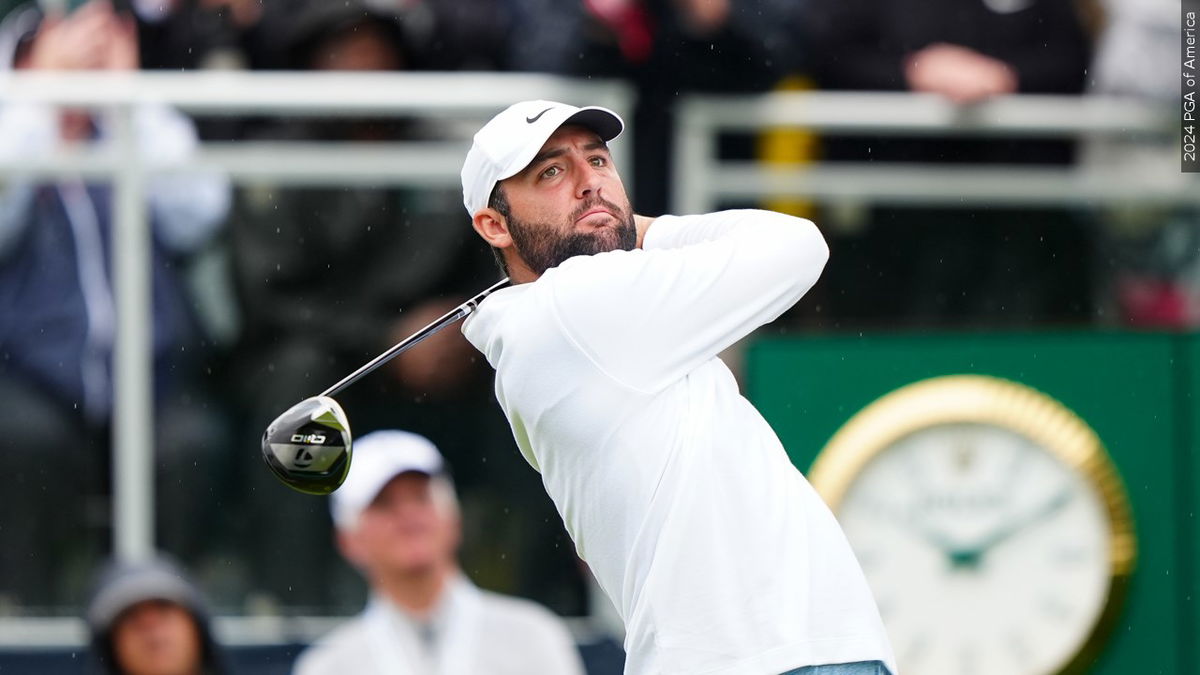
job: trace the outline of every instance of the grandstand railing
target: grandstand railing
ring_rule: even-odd
[[[1177,111],[1167,105],[1133,100],[1083,96],[1026,95],[1002,97],[972,105],[956,105],[937,95],[898,93],[780,92],[754,96],[689,96],[679,101],[676,124],[672,206],[675,213],[705,212],[722,203],[755,201],[775,197],[858,204],[884,203],[1102,206],[1118,203],[1200,204],[1200,175],[1179,172]],[[1084,161],[1069,167],[1022,167],[850,162],[816,162],[788,165],[718,158],[717,141],[721,133],[758,132],[777,128],[791,128],[841,136],[962,136],[1002,138],[1071,138],[1095,142],[1118,140],[1148,152],[1148,156],[1123,156],[1124,162]]]

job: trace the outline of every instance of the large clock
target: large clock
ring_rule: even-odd
[[[846,423],[819,454],[808,477],[836,514],[872,587],[902,672],[908,675],[1039,675],[1081,671],[1091,662],[1116,618],[1136,556],[1135,537],[1125,490],[1097,434],[1080,418],[1056,400],[1029,387],[993,377],[966,375],[934,378],[903,387],[875,401]]]

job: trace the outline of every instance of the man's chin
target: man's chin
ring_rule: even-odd
[[[594,253],[601,253],[619,249],[622,247],[621,236],[616,224],[596,228],[592,235],[595,245],[595,249]]]
[[[610,222],[595,229],[594,234],[598,248],[597,253],[615,250],[631,250],[636,244],[636,230],[625,226],[623,222],[615,218]],[[633,236],[626,236],[632,232]]]
[[[600,225],[576,225],[556,236],[547,230],[541,237],[536,230],[514,221],[510,222],[510,229],[513,235],[515,251],[535,275],[539,276],[547,270],[558,266],[570,258],[581,256],[589,256],[616,250],[632,250],[636,245],[636,227],[631,219],[624,221],[617,217],[607,219]]]

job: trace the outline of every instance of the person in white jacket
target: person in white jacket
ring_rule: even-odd
[[[480,590],[463,575],[455,559],[462,532],[457,499],[439,450],[427,439],[411,432],[388,430],[372,432],[355,442],[353,463],[344,485],[332,494],[330,503],[340,551],[366,577],[372,594],[364,613],[342,625],[301,654],[294,668],[294,675],[584,675],[582,662],[565,624],[548,610],[530,601]]]
[[[541,477],[577,547],[626,624],[626,674],[896,673],[894,659],[880,616],[858,563],[832,514],[796,468],[765,419],[739,392],[735,379],[716,354],[794,305],[816,281],[828,257],[828,248],[814,223],[773,212],[744,210],[652,219],[634,214],[607,145],[624,127],[619,117],[608,109],[526,100],[499,113],[476,134],[462,171],[464,201],[476,231],[492,248],[514,285],[487,297],[462,329],[497,371],[495,389],[521,452]]]

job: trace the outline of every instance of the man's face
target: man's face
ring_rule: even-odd
[[[618,249],[631,250],[636,244],[637,235],[632,209],[619,175],[606,145],[595,132],[579,126],[567,125],[560,128],[547,140],[533,160],[522,172],[500,183],[509,208],[505,214],[515,253],[535,275],[539,276],[547,270],[576,255],[589,255]]]
[[[459,541],[459,520],[451,486],[443,480],[435,480],[422,473],[408,472],[399,475],[389,481],[360,516],[356,528],[342,533],[345,552],[352,561],[374,572],[388,574],[411,574],[424,572],[440,566],[452,564]]]
[[[112,632],[114,654],[120,670],[129,675],[194,675],[200,672],[203,652],[199,630],[190,612],[175,603],[159,600],[151,600],[134,605],[117,619]]]

